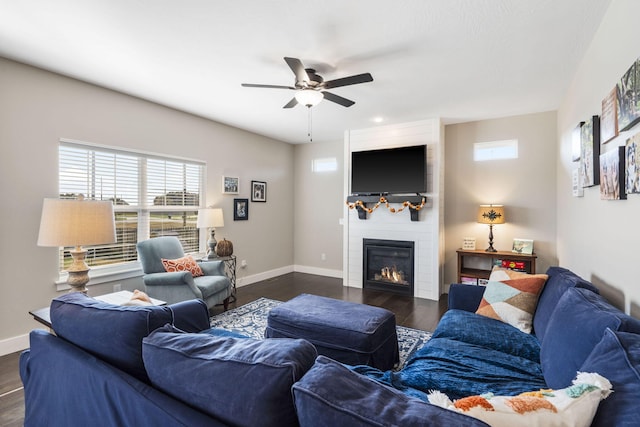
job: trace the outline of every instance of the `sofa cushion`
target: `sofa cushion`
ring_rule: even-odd
[[[124,371],[143,381],[148,381],[142,358],[142,339],[155,329],[173,321],[172,310],[166,306],[119,306],[103,302],[92,298],[82,293],[76,292],[66,294],[56,298],[51,302],[50,311],[52,326],[57,335],[95,355]]]
[[[534,390],[515,396],[501,396],[490,393],[472,396],[452,401],[444,394],[438,391],[429,392],[429,402],[435,405],[468,415],[482,420],[495,427],[529,426],[562,427],[566,426],[583,427],[589,427],[602,399],[609,395],[611,388],[610,382],[605,378],[599,375],[591,373],[580,373],[572,386],[559,390]]]
[[[623,332],[615,332],[607,328],[602,339],[593,350],[580,368],[581,371],[596,372],[609,379],[612,384],[614,392],[605,400],[601,403],[593,422],[593,427],[626,426],[636,425],[640,417],[640,335]]]
[[[351,371],[341,364],[324,356],[319,356],[311,369],[303,378],[292,387],[296,410],[301,427],[347,426],[351,427],[372,426],[412,426],[427,425],[435,427],[466,426],[486,426],[486,424],[462,414],[455,413],[407,396],[398,391],[380,384]]]
[[[536,309],[538,298],[547,279],[547,274],[531,275],[519,273],[517,277],[511,278],[506,272],[502,272],[507,279],[488,281],[484,294],[476,313],[485,316],[508,323],[525,333],[531,333],[533,315]],[[495,276],[499,272],[494,272],[491,276]]]
[[[538,339],[530,334],[524,334],[518,329],[504,322],[462,310],[454,310],[446,311],[440,320],[437,327],[433,333],[432,338],[446,338],[471,344],[524,358],[539,363],[540,357],[540,347]]]
[[[575,288],[570,288],[564,293],[550,319],[544,339],[541,344],[541,361],[544,377],[549,387],[554,388],[563,388],[569,386],[575,375],[594,348],[601,340],[606,329],[609,328],[614,331],[622,331],[640,333],[640,322],[623,313],[605,301],[603,297],[587,289]]]
[[[538,300],[538,304],[533,319],[533,331],[541,342],[544,338],[549,320],[558,302],[566,290],[573,287],[588,289],[595,293],[599,293],[598,289],[590,283],[569,270],[561,267],[550,267],[546,273],[548,276],[547,282]]]
[[[187,403],[231,425],[240,426],[297,426],[297,421],[290,389],[293,384],[302,377],[313,364],[317,354],[313,345],[304,340],[286,339],[275,339],[257,340],[249,338],[217,337],[206,334],[183,334],[168,325],[150,334],[143,342],[143,356],[146,369],[153,385],[170,395]]]

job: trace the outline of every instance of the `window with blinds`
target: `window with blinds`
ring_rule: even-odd
[[[109,200],[114,203],[117,243],[84,247],[87,251],[86,261],[89,266],[110,266],[137,261],[136,242],[159,236],[175,236],[179,238],[186,253],[199,251],[199,231],[196,226],[197,211],[204,196],[204,164],[197,161],[171,158],[65,140],[61,140],[59,147],[59,198],[76,198],[81,195],[86,199]],[[60,248],[60,271],[64,271],[72,261],[67,248]]]

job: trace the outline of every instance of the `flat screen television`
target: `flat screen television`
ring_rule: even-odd
[[[377,150],[352,152],[351,163],[351,193],[355,195],[372,195],[418,193],[426,193],[426,145],[412,146]]]

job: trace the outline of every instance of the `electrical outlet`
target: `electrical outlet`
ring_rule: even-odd
[[[114,284],[113,287],[113,292],[118,292],[122,290],[121,284]]]
[[[326,261],[326,254],[324,253],[321,254],[321,259],[322,261]]]
[[[246,268],[247,265],[247,261],[245,260],[241,260],[241,268]]]

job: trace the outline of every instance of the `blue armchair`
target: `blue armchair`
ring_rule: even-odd
[[[143,280],[145,287],[145,292],[151,297],[165,301],[170,304],[192,299],[198,298],[204,301],[209,309],[222,303],[226,312],[232,291],[232,285],[224,271],[224,263],[220,261],[210,261],[198,263],[205,276],[193,277],[189,271],[166,272],[161,259],[178,259],[185,255],[181,244],[178,238],[169,236],[148,239],[137,244],[137,249],[144,273]]]

